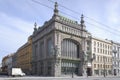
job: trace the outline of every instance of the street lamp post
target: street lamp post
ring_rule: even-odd
[[[93,62],[93,61],[96,57],[95,53],[93,53],[93,57],[91,58],[91,62]]]
[[[0,73],[2,70],[2,63],[0,63]]]
[[[84,77],[86,75],[86,71],[87,67],[86,69],[87,64],[86,66],[87,60],[87,55],[83,50],[82,54],[83,52],[83,59],[82,57],[83,65],[83,73]]]
[[[88,59],[88,54],[84,53],[84,57],[83,64],[84,62],[84,67],[86,67],[86,74],[88,78],[88,72],[87,67],[90,66],[91,63],[91,69],[92,67],[92,63],[93,61],[96,57],[95,53],[93,53],[92,57]],[[90,59],[90,63],[89,65],[89,61]],[[89,55],[89,57],[90,57],[90,56]],[[84,72],[85,72],[85,71],[84,70]],[[91,72],[91,74],[92,74],[92,73]]]
[[[72,64],[72,78],[74,78],[74,68]]]
[[[105,67],[105,56],[103,56],[104,64],[104,77],[106,77],[106,75],[105,72],[106,74]]]
[[[116,68],[116,55],[117,51],[115,50],[113,50],[114,55],[113,58],[113,62],[115,63],[113,63],[115,67],[113,68]],[[114,74],[116,77],[116,69],[114,69]]]
[[[91,59],[91,67],[92,69],[92,64],[93,60],[97,59],[96,58],[96,56],[94,52],[93,55]],[[91,73],[92,75],[92,72]]]
[[[74,63],[72,63],[72,78],[74,78]]]

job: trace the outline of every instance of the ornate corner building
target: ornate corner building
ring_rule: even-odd
[[[120,75],[120,43],[114,42],[110,40],[105,39],[107,40],[97,38],[92,36],[91,35],[86,29],[86,28],[83,15],[81,15],[81,19],[80,22],[75,21],[65,17],[59,14],[58,5],[59,4],[55,3],[54,13],[51,19],[45,22],[43,26],[37,28],[37,23],[34,24],[34,30],[33,34],[29,37],[27,43],[26,43],[17,50],[18,51],[11,56],[13,57],[8,58],[8,56],[3,58],[2,63],[2,71],[4,72],[8,72],[8,68],[10,71],[12,67],[17,67],[21,68],[27,75],[33,74],[31,75],[46,76],[53,76],[57,77],[62,76],[89,76],[99,76],[116,75],[116,76]]]
[[[91,45],[91,35],[86,29],[86,27],[83,20],[84,16],[82,14],[80,24],[76,21],[74,21],[65,17],[64,17],[59,14],[58,5],[56,2],[55,5],[54,13],[51,19],[50,20],[45,22],[44,25],[38,28],[37,29],[37,25],[35,22],[35,26],[32,39],[33,42],[32,47],[33,50],[32,55],[32,74],[36,75],[47,76],[56,76],[73,75],[77,75],[81,76],[86,74],[86,70],[87,68],[86,64],[89,56],[90,58],[91,56],[90,49],[89,49]],[[88,73],[91,74],[92,70],[90,67]]]

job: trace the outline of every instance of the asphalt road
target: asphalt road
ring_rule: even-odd
[[[102,77],[73,77],[75,78],[67,77],[42,77],[32,76],[18,77],[12,77],[4,76],[0,76],[0,80],[120,80],[120,77],[119,76],[115,77],[109,76],[111,77],[104,77],[106,78]]]

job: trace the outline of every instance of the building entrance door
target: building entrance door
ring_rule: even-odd
[[[87,74],[88,76],[92,76],[92,69],[91,68],[87,68]]]
[[[114,74],[116,77],[116,69],[114,69]]]

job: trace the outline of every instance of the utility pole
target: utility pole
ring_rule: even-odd
[[[72,78],[74,78],[74,68],[72,64]]]
[[[116,58],[117,56],[116,55],[117,51],[115,50],[113,50],[114,56],[113,57],[114,67],[114,69],[115,67],[114,72],[115,77],[117,73],[115,72],[117,71],[116,68]]]
[[[106,77],[105,65],[105,56],[103,56],[104,64],[104,77]]]

